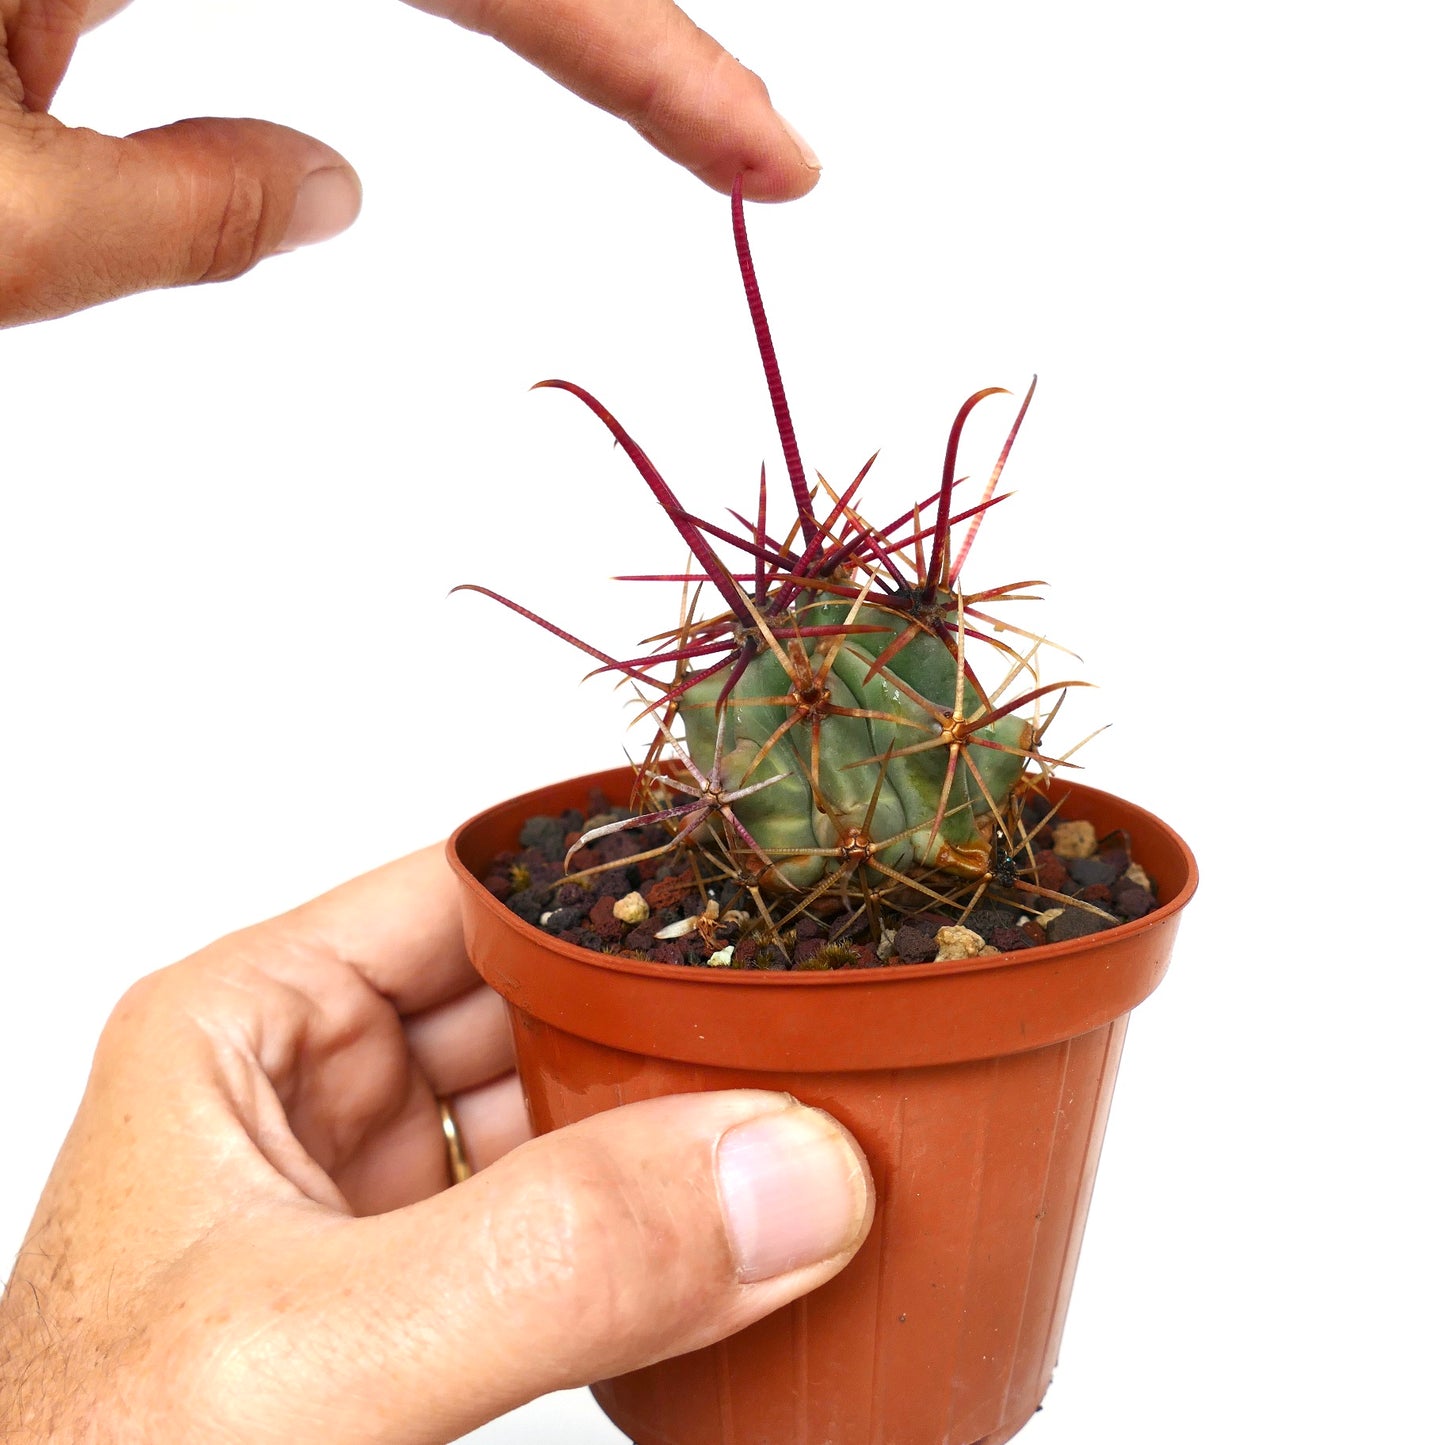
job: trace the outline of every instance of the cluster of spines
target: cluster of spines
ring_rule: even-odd
[[[740,183],[732,197],[734,235],[742,277],[788,472],[793,514],[781,536],[770,532],[766,470],[760,476],[755,517],[728,510],[739,531],[688,512],[642,448],[596,398],[574,383],[556,379],[537,384],[574,394],[599,418],[622,447],[682,539],[697,569],[618,579],[680,583],[688,590],[678,626],[645,641],[651,650],[636,657],[614,658],[487,587],[466,583],[567,641],[639,691],[657,730],[637,770],[637,818],[589,833],[578,847],[623,828],[662,822],[673,834],[662,850],[691,848],[701,883],[748,894],[772,936],[832,890],[850,902],[833,931],[842,933],[866,910],[876,937],[887,902],[935,905],[966,913],[989,888],[1039,893],[1028,881],[1031,831],[1023,823],[1022,797],[1065,759],[1044,757],[1038,746],[1052,713],[1039,719],[1041,700],[1076,684],[1039,682],[1036,660],[1043,639],[993,615],[995,603],[1029,598],[1034,580],[964,594],[958,579],[984,514],[1003,499],[996,486],[1034,392],[1030,384],[979,501],[953,512],[958,450],[963,427],[978,404],[1002,388],[986,388],[965,400],[950,428],[939,489],[883,527],[869,526],[853,505],[877,453],[842,491],[807,484],[746,236]],[[869,759],[878,776],[865,815],[837,827],[833,846],[781,850],[761,842],[741,815],[784,775],[724,777],[720,724],[713,758],[693,758],[679,746],[675,727],[691,693],[707,693],[719,723],[756,659],[771,656],[790,684],[785,694],[746,700],[793,709],[759,753],[753,774],[793,728],[808,729],[808,782],[814,806],[826,813],[831,805],[817,785],[821,724],[838,714],[919,728],[919,721],[831,703],[827,682],[842,648],[868,634],[893,634],[871,658],[867,679],[883,673],[921,636],[938,640],[952,658],[952,697],[911,696],[932,722],[929,735]],[[987,807],[988,852],[962,867],[897,870],[885,858],[897,838],[873,839],[872,826],[888,764],[942,746],[950,751],[929,834],[931,844],[962,805],[948,806],[960,768],[973,773]],[[995,798],[973,760],[981,747],[1018,754],[1017,783]],[[803,887],[788,883],[783,853],[829,855],[820,880]],[[980,644],[1005,657],[1008,676],[990,692],[974,669],[968,643]],[[987,730],[1032,705],[1035,720],[1016,744],[988,740]],[[698,618],[705,583],[717,590],[723,610]],[[740,572],[725,565],[717,545],[729,546],[748,559]],[[966,522],[968,530],[955,550],[954,532]],[[1021,676],[1030,685],[1005,697]],[[844,615],[810,622],[822,610]]]

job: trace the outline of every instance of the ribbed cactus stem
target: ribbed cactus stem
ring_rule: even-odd
[[[859,846],[871,849],[863,870],[938,870],[964,877],[980,877],[989,867],[994,822],[1022,778],[1032,739],[1027,721],[1008,715],[977,725],[994,710],[966,678],[956,657],[935,635],[914,629],[909,616],[875,604],[853,609],[815,593],[801,601],[796,614],[818,624],[840,624],[848,614],[877,631],[794,641],[787,666],[771,651],[750,661],[719,710],[717,680],[700,681],[683,693],[679,709],[691,757],[720,759],[722,782],[731,789],[786,773],[792,777],[737,806],[738,816],[776,864],[777,881],[807,889],[828,872],[858,863]],[[883,666],[877,658],[911,629],[915,633]],[[848,857],[837,852],[847,838],[854,844]]]

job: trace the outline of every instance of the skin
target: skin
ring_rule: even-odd
[[[121,139],[61,124],[48,111],[81,33],[124,6],[117,0],[0,0],[0,257],[0,326],[54,317],[140,290],[235,278],[269,256],[334,236],[353,221],[361,205],[360,179],[342,156],[316,139],[277,125],[250,119],[189,119]],[[666,0],[416,0],[417,7],[494,38],[582,97],[622,118],[659,150],[724,192],[740,170],[750,199],[780,201],[803,195],[816,183],[820,167],[808,147],[772,108],[765,85]]]
[[[133,986],[101,1036],[89,1085],[0,1305],[0,1437],[17,1445],[204,1439],[210,1445],[449,1441],[541,1393],[610,1376],[727,1335],[832,1277],[849,1260],[869,1228],[874,1203],[866,1165],[851,1135],[785,1095],[737,1090],[638,1103],[530,1140],[502,1005],[465,961],[456,888],[437,847],[372,873],[284,916],[238,933]],[[449,1188],[437,1097],[450,1095],[476,1176]]]
[[[125,995],[101,1036],[87,1090],[0,1302],[0,1438],[18,1445],[170,1441],[422,1445],[454,1439],[538,1394],[614,1375],[722,1338],[824,1282],[848,1262],[872,1224],[872,1183],[857,1144],[837,1123],[783,1095],[741,1090],[668,1098],[614,1110],[541,1139],[530,1139],[502,1004],[465,961],[456,893],[439,848],[396,863],[142,980]],[[62,125],[48,111],[79,36],[125,0],[0,0],[0,326],[54,317],[139,290],[236,277],[269,256],[334,235],[356,218],[360,183],[346,160],[317,140],[259,120],[193,119],[121,139]],[[776,201],[804,194],[818,179],[816,158],[772,109],[764,85],[665,0],[423,0],[420,7],[495,38],[588,100],[621,116],[657,148],[723,191],[741,170],[749,197]],[[450,1098],[476,1176],[450,1186],[438,1099]]]

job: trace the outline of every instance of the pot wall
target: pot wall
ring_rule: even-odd
[[[888,1071],[783,1075],[647,1060],[562,1033],[523,1014],[513,1016],[523,1079],[536,1127],[553,1129],[617,1104],[661,1094],[738,1087],[782,1088],[834,1115],[858,1137],[873,1170],[878,1198],[875,1227],[853,1264],[821,1289],[721,1345],[598,1386],[595,1393],[610,1417],[640,1445],[915,1445],[915,1441],[966,1445],[1025,1423],[1043,1396],[1055,1362],[1125,1028],[1123,1019],[1074,1040],[991,1060]]]
[[[592,786],[624,799],[632,774],[626,768],[543,789],[481,814],[453,837],[452,858],[463,881],[468,949],[484,977],[508,999],[520,1072],[534,1126],[544,1132],[627,1102],[672,1093],[740,1087],[782,1089],[834,1115],[855,1134],[869,1159],[879,1194],[874,1229],[853,1263],[820,1290],[718,1345],[594,1387],[604,1411],[640,1445],[994,1445],[1024,1426],[1040,1403],[1055,1363],[1129,1012],[1162,978],[1179,913],[1196,884],[1192,860],[1182,842],[1159,821],[1108,795],[1073,786],[1070,812],[1132,832],[1135,855],[1158,882],[1163,908],[1145,920],[1065,945],[965,963],[808,975],[682,969],[603,957],[561,943],[524,924],[479,885],[488,858],[512,845],[525,817],[583,805]]]

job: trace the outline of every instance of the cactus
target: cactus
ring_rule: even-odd
[[[856,609],[856,622],[878,631],[827,634],[761,653],[747,664],[724,703],[720,676],[696,683],[683,694],[679,707],[689,753],[695,758],[719,757],[723,784],[731,790],[779,775],[787,781],[737,804],[740,820],[790,885],[810,888],[827,871],[832,852],[843,841],[877,840],[872,872],[940,869],[975,877],[986,870],[991,853],[979,822],[993,813],[991,799],[1007,797],[1020,782],[1032,732],[1027,721],[1006,715],[980,727],[978,720],[988,710],[941,640],[925,631],[908,638],[909,617],[876,604]],[[804,593],[794,615],[823,627],[844,627],[851,609],[817,594]],[[951,751],[928,740],[948,736],[961,744]],[[878,665],[882,651],[902,641],[889,663]],[[954,691],[959,680],[963,690],[955,723]]]
[[[874,939],[908,910],[946,908],[963,917],[988,893],[1067,902],[1031,880],[1024,800],[1061,762],[1040,752],[1041,737],[1069,682],[1042,683],[1037,662],[1043,640],[996,617],[997,604],[1031,597],[1032,580],[967,593],[959,578],[981,520],[998,501],[997,483],[1035,389],[1031,383],[980,500],[955,512],[956,462],[961,433],[974,407],[1002,390],[992,386],[969,397],[953,419],[938,490],[885,527],[869,526],[853,504],[874,459],[841,492],[805,476],[746,237],[739,184],[731,204],[737,255],[786,463],[792,508],[785,530],[770,529],[766,471],[760,480],[755,515],[723,527],[688,512],[637,443],[594,397],[569,381],[537,383],[570,392],[592,410],[623,448],[684,541],[699,570],[624,580],[680,582],[687,591],[682,622],[639,657],[613,658],[485,586],[464,584],[528,617],[637,687],[657,731],[637,771],[636,816],[600,826],[583,837],[572,854],[616,832],[662,824],[669,840],[634,857],[688,851],[703,886],[727,892],[724,909],[749,898],[770,940],[833,893],[833,936],[857,935],[864,917]],[[1003,662],[1003,680],[987,688],[974,665],[978,654]],[[722,610],[701,616],[707,583],[721,596]],[[739,569],[725,565],[720,546],[744,557]]]

